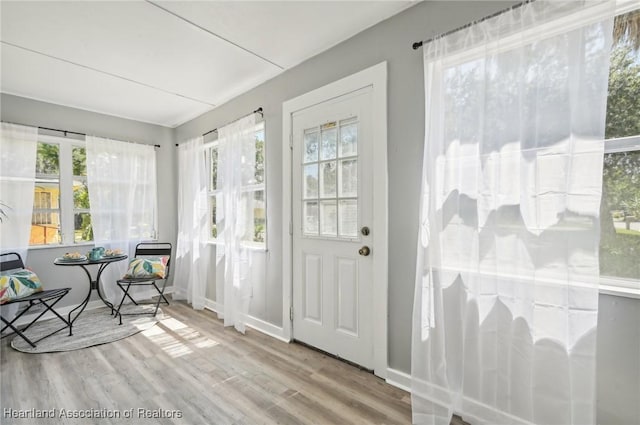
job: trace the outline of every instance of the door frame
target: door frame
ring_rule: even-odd
[[[282,260],[283,282],[283,337],[291,342],[293,336],[292,322],[290,314],[293,304],[293,278],[292,175],[292,145],[293,141],[292,126],[292,115],[296,112],[369,86],[372,86],[373,164],[373,206],[374,210],[373,227],[376,232],[371,249],[375,256],[373,263],[373,293],[372,302],[373,326],[372,330],[373,342],[374,374],[385,379],[387,375],[388,305],[388,190],[387,145],[387,61],[376,65],[284,102],[283,107],[283,143],[282,147],[283,167],[282,171],[283,221],[283,253]]]

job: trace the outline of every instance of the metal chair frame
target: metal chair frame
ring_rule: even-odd
[[[56,312],[53,308],[63,297],[67,295],[71,288],[58,288],[60,289],[45,290],[8,301],[0,305],[1,307],[17,303],[28,302],[27,308],[25,308],[10,321],[0,315],[0,318],[5,325],[0,331],[1,334],[8,328],[23,339],[34,348],[38,342],[63,330],[69,327],[69,336],[72,336],[72,323]],[[46,335],[35,341],[33,341],[23,333],[49,311],[62,320],[65,326]],[[8,253],[0,254],[0,271],[6,271],[24,269],[24,264],[20,255],[14,251]],[[45,307],[41,313],[37,315],[34,319],[21,329],[17,328],[14,323],[32,308],[41,304]],[[4,257],[14,256],[17,258],[2,261]],[[11,334],[1,336],[3,337]]]
[[[115,315],[119,317],[119,324],[122,325],[122,315],[129,316],[152,314],[152,317],[156,315],[161,301],[169,306],[169,302],[164,295],[164,291],[170,274],[171,258],[172,245],[170,243],[152,242],[145,242],[137,244],[134,256],[136,258],[145,258],[153,256],[165,256],[169,257],[166,267],[165,276],[163,279],[149,278],[125,278],[117,280],[116,284],[124,292],[119,304],[115,310]],[[152,286],[159,294],[157,302],[144,302],[136,301],[129,293],[132,286]],[[120,311],[127,297],[134,305],[155,305],[155,309],[152,313],[148,312],[134,313],[123,313]],[[162,280],[163,284],[160,288],[156,283],[158,280]]]

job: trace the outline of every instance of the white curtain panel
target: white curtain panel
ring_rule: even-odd
[[[539,0],[424,45],[426,117],[422,191],[412,338],[412,395],[413,423],[448,425],[454,412],[473,424],[595,424],[595,378],[599,264],[598,251],[604,129],[613,8],[611,3],[549,2]]]
[[[255,116],[253,114],[234,122],[218,130],[219,149],[218,174],[218,188],[222,190],[221,200],[223,205],[218,204],[218,237],[224,244],[218,246],[218,256],[224,256],[224,285],[223,294],[215,294],[218,301],[223,300],[223,317],[225,326],[233,326],[240,332],[245,333],[245,324],[249,309],[251,294],[251,253],[242,240],[253,234],[252,214],[249,210],[249,198],[252,194],[243,193],[242,189],[253,181],[255,174]]]
[[[0,208],[3,212],[0,225],[0,252],[18,252],[26,265],[30,236],[34,195],[38,131],[37,127],[32,127],[6,123],[2,122],[1,126],[0,149]],[[7,318],[13,318],[17,312],[18,305],[14,304],[4,307],[3,315]]]
[[[33,208],[38,132],[37,127],[32,127],[6,123],[2,122],[1,127],[0,150],[0,208],[5,214],[1,216],[0,231],[1,252],[15,251],[21,255],[25,264],[29,245]]]
[[[208,177],[202,137],[197,137],[179,145],[178,150],[179,181],[178,188],[178,231],[174,285],[174,299],[186,299],[194,309],[203,309],[205,305],[206,288],[208,280],[209,265],[212,260],[211,250],[207,242],[211,227],[208,212]]]
[[[126,142],[92,136],[86,136],[87,178],[91,215],[95,246],[101,246],[107,249],[120,249],[131,258],[134,254],[136,245],[141,241],[155,238],[156,206],[156,154],[154,146]],[[122,294],[115,282],[125,274],[128,264],[127,260],[108,265],[102,275],[102,286],[105,296],[112,302],[119,301]]]

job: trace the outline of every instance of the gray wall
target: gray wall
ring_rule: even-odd
[[[615,296],[601,295],[599,303],[597,361],[598,399],[598,423],[602,425],[607,424],[618,424],[623,425],[640,424],[640,299],[634,299]]]
[[[415,268],[418,203],[421,173],[424,126],[424,88],[421,50],[415,51],[410,47],[413,42],[459,26],[504,8],[509,3],[499,2],[438,2],[421,3],[367,30],[202,116],[176,128],[176,140],[185,140],[217,127],[248,113],[260,106],[264,108],[267,148],[268,224],[269,249],[266,300],[251,300],[265,306],[257,316],[279,326],[282,321],[282,243],[281,239],[282,227],[282,102],[384,61],[388,62],[389,255],[389,361],[391,367],[404,371],[410,371],[410,341],[413,288]]]
[[[169,128],[38,101],[10,95],[2,94],[0,100],[0,117],[2,121],[39,127],[46,127],[83,133],[125,141],[162,145],[157,149],[158,189],[159,194],[158,205],[158,238],[163,241],[169,241],[175,244],[177,232],[177,211],[175,201],[177,197],[173,130]],[[52,265],[53,260],[71,250],[69,247],[44,247],[29,250],[27,263],[45,282],[48,288],[72,287],[70,294],[58,303],[60,307],[77,304],[86,296],[87,278],[79,267],[60,267]],[[88,250],[93,246],[84,246],[78,251]]]
[[[254,293],[252,313],[276,325],[281,325],[282,297],[281,275],[282,241],[281,151],[282,141],[282,102],[383,61],[388,61],[388,139],[389,215],[389,366],[405,372],[410,372],[410,337],[415,268],[418,205],[424,131],[424,89],[421,51],[411,50],[411,43],[449,30],[507,7],[510,3],[500,2],[427,2],[421,3],[390,19],[371,28],[219,107],[177,128],[176,139],[184,140],[220,126],[261,106],[265,109],[267,150],[268,222],[269,251],[267,259],[267,287],[259,300]],[[602,424],[623,424],[640,423],[640,413],[637,406],[640,402],[640,301],[602,295],[599,331],[599,419]]]

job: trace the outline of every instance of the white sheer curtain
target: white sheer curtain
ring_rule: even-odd
[[[38,128],[6,123],[2,122],[1,127],[0,150],[0,209],[5,213],[0,216],[0,239],[2,252],[15,251],[21,255],[25,264],[30,238],[34,194],[38,132]]]
[[[0,209],[2,209],[0,227],[0,252],[18,252],[26,265],[30,237],[34,197],[38,128],[13,124],[2,122],[1,126],[0,149]],[[18,308],[17,304],[5,306],[4,317],[13,317],[16,313]]]
[[[426,120],[420,224],[413,320],[412,357],[412,395],[414,424],[448,424],[454,411],[473,424],[595,424],[595,366],[598,299],[598,251],[604,127],[612,24],[611,3],[551,2],[539,0],[424,45]]]
[[[134,255],[135,247],[138,242],[156,237],[156,156],[155,147],[148,145],[125,142],[87,135],[86,139],[87,179],[90,202],[90,208],[95,246],[101,246],[110,249],[120,249],[130,257]],[[113,302],[122,295],[114,282],[126,272],[128,261],[115,262],[107,267],[102,275],[102,287],[107,298]]]
[[[186,299],[196,309],[204,309],[209,266],[212,259],[211,250],[207,242],[211,227],[208,217],[208,176],[202,137],[197,137],[179,145],[178,152],[179,179],[178,190],[178,231],[174,285],[174,299]]]
[[[255,177],[255,115],[251,115],[234,122],[218,130],[219,150],[218,173],[218,188],[222,190],[222,207],[218,206],[218,237],[224,244],[218,246],[218,257],[224,256],[224,286],[222,297],[217,292],[216,297],[218,301],[223,300],[224,326],[233,326],[240,332],[244,333],[246,318],[248,314],[251,295],[251,252],[241,241],[253,232],[252,214],[249,210],[249,194],[243,192],[242,188],[251,184]]]

